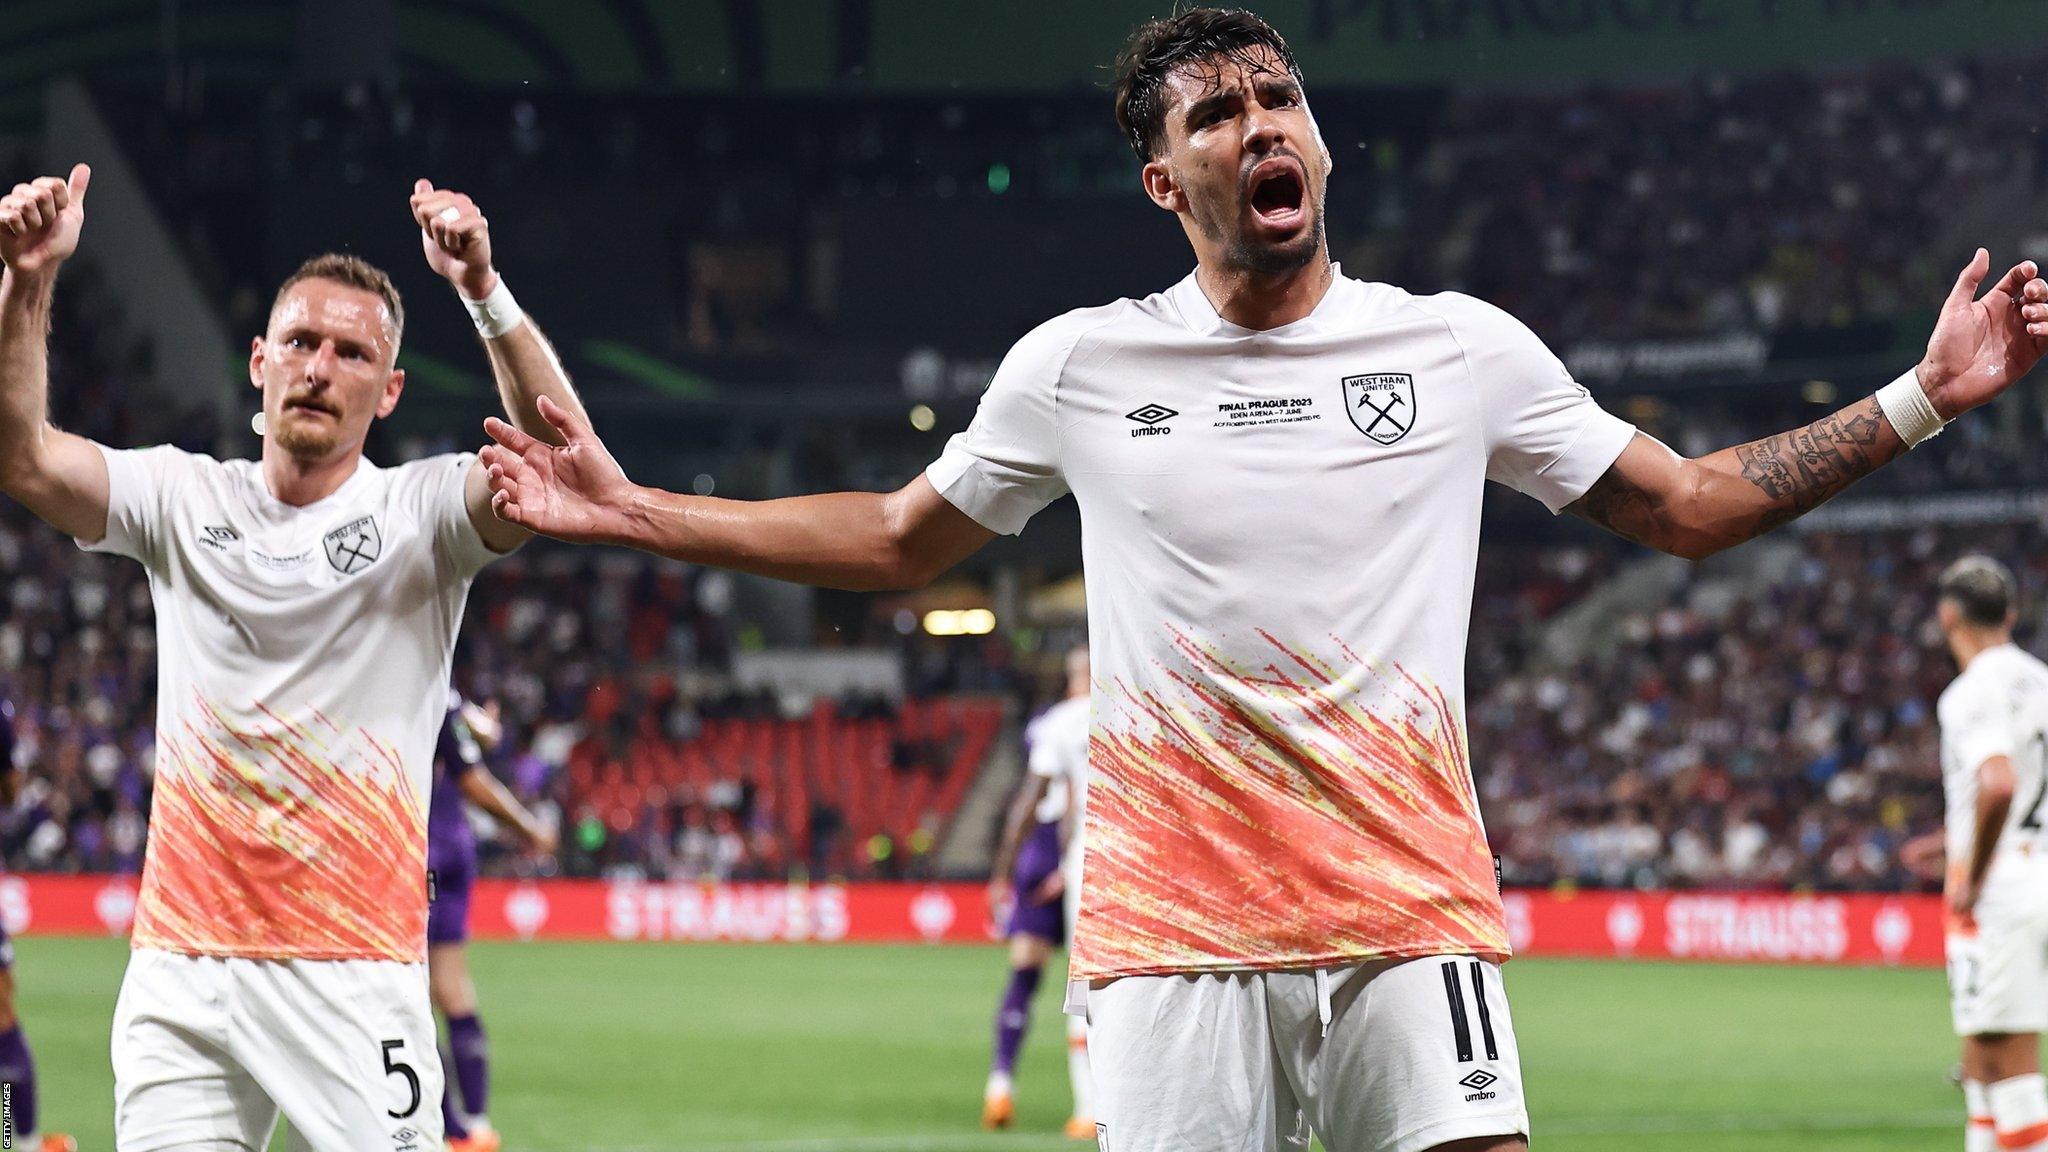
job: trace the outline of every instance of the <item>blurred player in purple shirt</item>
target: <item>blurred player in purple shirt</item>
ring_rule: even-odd
[[[451,691],[449,708],[437,743],[428,824],[428,863],[432,893],[427,926],[430,987],[434,1006],[445,1020],[448,1042],[446,1065],[452,1073],[442,1106],[448,1144],[454,1152],[495,1152],[501,1141],[487,1120],[488,1064],[486,1037],[477,1015],[476,994],[466,959],[470,895],[477,868],[477,847],[464,802],[478,806],[513,831],[534,853],[552,854],[556,837],[492,774],[483,757],[503,739],[496,704],[480,708]]]
[[[11,1086],[11,1111],[12,1131],[18,1134],[8,1146],[36,1152],[75,1152],[76,1143],[68,1134],[52,1133],[37,1136],[36,1067],[15,1008],[14,950],[4,925],[0,922],[0,1081]],[[15,713],[12,702],[0,697],[0,802],[10,807],[16,799],[19,781],[13,762]]]

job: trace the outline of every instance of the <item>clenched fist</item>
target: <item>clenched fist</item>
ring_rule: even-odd
[[[413,218],[421,230],[422,249],[432,270],[455,286],[465,297],[482,301],[497,286],[498,278],[492,264],[488,221],[468,195],[445,189],[436,189],[429,180],[417,179],[410,201]]]
[[[76,251],[82,229],[86,191],[91,175],[88,165],[77,164],[67,179],[50,176],[15,185],[0,201],[0,261],[19,275],[32,275],[53,270]]]

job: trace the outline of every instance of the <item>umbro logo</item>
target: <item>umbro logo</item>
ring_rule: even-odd
[[[1176,410],[1154,403],[1150,403],[1142,406],[1125,415],[1129,419],[1144,426],[1130,431],[1133,437],[1170,434],[1171,428],[1163,426],[1163,422],[1178,415]]]
[[[202,527],[201,544],[224,552],[239,539],[239,533],[231,527],[210,525]]]
[[[1474,1090],[1463,1098],[1467,1103],[1495,1099],[1496,1093],[1486,1090],[1498,1081],[1498,1075],[1479,1068],[1458,1081],[1459,1085]]]

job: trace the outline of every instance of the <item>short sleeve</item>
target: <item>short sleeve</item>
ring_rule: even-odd
[[[437,555],[445,559],[463,578],[472,578],[491,562],[503,555],[491,549],[477,532],[468,512],[465,491],[468,473],[477,457],[472,453],[457,453],[428,458],[416,466],[425,469],[422,497],[422,516],[424,525],[431,534]]]
[[[1004,535],[1019,533],[1032,515],[1068,492],[1058,459],[1057,395],[1059,378],[1067,358],[1084,330],[1065,317],[1037,328],[1012,347],[995,374],[968,429],[952,437],[941,456],[926,469],[926,477],[945,499],[987,529]]]
[[[1485,429],[1488,477],[1538,499],[1555,514],[1583,495],[1612,465],[1636,433],[1633,426],[1605,411],[1533,332],[1505,311],[1473,298],[1451,293],[1437,298],[1470,367]]]
[[[1061,777],[1064,769],[1059,753],[1058,740],[1053,738],[1045,730],[1048,726],[1043,717],[1033,728],[1033,735],[1028,744],[1027,768],[1031,775],[1050,779]]]
[[[1942,740],[1949,745],[1959,764],[1972,771],[1994,756],[2013,756],[2016,751],[2010,726],[2001,715],[1997,699],[1967,683],[1961,683],[1940,698],[1937,711]]]
[[[196,457],[172,446],[160,446],[136,450],[116,449],[95,443],[107,464],[109,484],[106,534],[98,541],[75,540],[82,550],[130,557],[152,567],[163,557],[170,507],[181,479],[190,470]]]

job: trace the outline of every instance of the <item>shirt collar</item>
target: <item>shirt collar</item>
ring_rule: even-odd
[[[1168,295],[1187,327],[1198,335],[1228,338],[1307,334],[1328,330],[1349,308],[1363,288],[1361,284],[1344,276],[1341,265],[1332,261],[1333,280],[1329,288],[1310,314],[1296,321],[1268,330],[1249,329],[1223,319],[1206,296],[1193,271],[1170,289]]]

